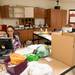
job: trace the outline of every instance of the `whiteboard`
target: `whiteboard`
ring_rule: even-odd
[[[70,17],[70,22],[75,22],[75,17]]]

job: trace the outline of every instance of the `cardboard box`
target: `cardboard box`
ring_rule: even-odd
[[[5,63],[7,71],[8,72],[12,75],[20,75],[20,73],[24,71],[26,69],[27,65],[27,60],[26,60],[23,62],[17,65],[9,65],[10,59],[9,57],[5,59]]]
[[[52,36],[52,57],[62,62],[67,65],[71,66],[75,65],[75,34],[63,33],[65,34],[59,34],[55,33],[57,34],[53,33]]]

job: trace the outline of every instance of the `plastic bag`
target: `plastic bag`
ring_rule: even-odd
[[[38,55],[40,57],[45,57],[50,55],[50,47],[46,45],[42,45],[38,47],[34,52],[34,54]]]
[[[32,54],[31,54],[27,56],[27,60],[30,61],[38,61],[39,59],[38,55]]]

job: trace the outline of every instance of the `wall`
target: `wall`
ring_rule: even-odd
[[[56,1],[52,0],[0,0],[0,4],[3,5],[8,5],[12,6],[16,5],[29,6],[38,7],[47,8],[45,9],[50,8],[54,8],[55,4],[56,6]],[[61,8],[62,9],[66,9],[68,11],[70,9],[75,9],[75,0],[60,0],[59,6],[60,4]],[[12,20],[14,19],[2,19],[1,21],[0,19],[0,24],[5,24],[12,25],[16,25],[16,20],[18,19]],[[68,22],[68,17],[67,18],[67,24]],[[68,12],[67,11],[67,16],[68,16]]]
[[[0,24],[2,24],[2,19],[0,19]]]
[[[1,0],[1,4],[4,5],[12,5],[10,6],[17,5],[28,6],[39,7],[48,8],[50,4],[50,0]]]
[[[62,10],[63,9],[67,10],[67,22],[66,23],[68,24],[69,13],[69,9],[75,9],[75,0],[60,0],[59,6],[60,4]],[[51,6],[49,7],[54,8],[55,5],[56,7],[56,1],[52,0],[54,1],[51,1]]]
[[[74,8],[75,10],[75,0],[60,0],[59,4],[61,7],[61,9],[70,9]],[[55,2],[54,0],[50,2],[51,6],[52,9],[55,5],[56,7],[57,2],[56,4],[56,0]]]
[[[61,2],[62,7],[61,5],[62,8],[67,10],[67,22],[68,24],[69,14],[69,9],[75,9],[75,1],[72,0],[72,1]]]
[[[0,3],[1,1],[1,5],[5,5],[16,6],[16,5],[27,6],[37,7],[48,8],[50,7],[50,0],[1,0]],[[16,24],[17,19],[2,19],[2,21],[0,23],[1,24],[13,25],[17,25]]]
[[[9,25],[16,26],[16,22],[18,22],[18,19],[3,19],[0,21],[0,25],[1,24]]]

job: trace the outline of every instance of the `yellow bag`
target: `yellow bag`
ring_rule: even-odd
[[[16,65],[21,63],[25,61],[26,59],[27,58],[19,54],[13,53],[11,54],[10,55],[10,60],[11,64],[12,64]]]

